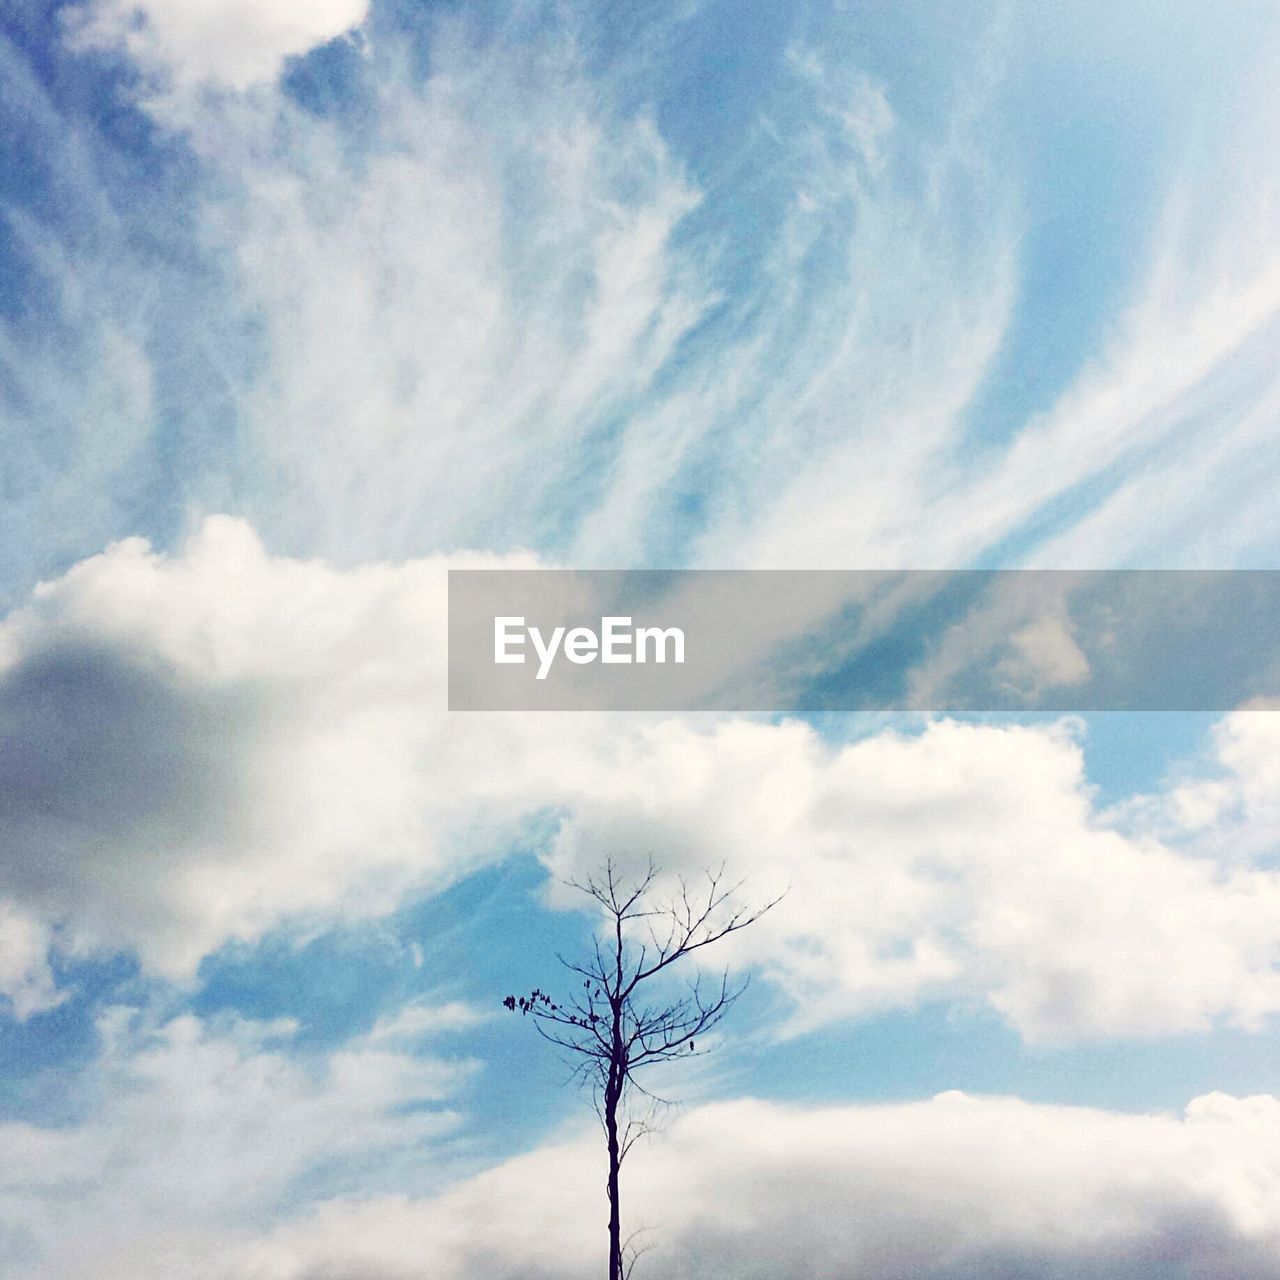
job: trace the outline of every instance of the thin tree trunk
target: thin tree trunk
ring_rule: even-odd
[[[610,1259],[609,1264],[609,1280],[623,1280],[622,1254],[620,1224],[620,1205],[619,1186],[620,1152],[616,1111],[617,1100],[610,1090],[610,1095],[606,1100],[606,1126],[609,1162],[608,1182]]]
[[[610,1238],[609,1280],[624,1280],[621,1238],[619,1173],[622,1156],[619,1141],[617,1112],[627,1078],[627,1065],[622,1026],[624,994],[622,965],[623,957],[622,915],[615,911],[615,981],[610,995],[611,1017],[611,1055],[605,1102],[605,1122],[609,1160],[608,1193],[610,1208],[609,1232]]]

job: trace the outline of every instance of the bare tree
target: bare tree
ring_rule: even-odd
[[[681,996],[672,996],[663,980],[682,959],[753,924],[780,899],[753,910],[736,903],[741,884],[725,885],[723,867],[694,886],[679,878],[677,892],[668,898],[656,897],[658,870],[652,863],[639,879],[626,880],[611,858],[587,880],[567,882],[603,909],[605,924],[595,935],[591,954],[582,962],[556,957],[582,984],[573,995],[559,1000],[537,987],[527,996],[508,995],[502,1003],[509,1010],[532,1016],[539,1034],[573,1056],[575,1079],[590,1086],[605,1133],[608,1154],[609,1280],[626,1280],[639,1251],[622,1238],[619,1176],[622,1163],[638,1138],[651,1129],[651,1117],[631,1114],[627,1104],[634,1089],[658,1105],[662,1102],[636,1081],[636,1073],[661,1062],[700,1053],[696,1043],[720,1022],[745,988],[747,980],[731,983],[727,969],[712,983],[696,972]]]

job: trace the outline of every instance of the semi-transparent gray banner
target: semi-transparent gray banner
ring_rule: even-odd
[[[451,710],[705,710],[776,713],[833,711],[1216,711],[1280,698],[1280,571],[660,571],[456,570],[449,573],[449,704]]]

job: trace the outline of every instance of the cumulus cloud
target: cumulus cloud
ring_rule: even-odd
[[[246,525],[212,519],[178,559],[157,556],[140,540],[125,541],[47,585],[2,625],[0,717],[8,747],[0,767],[6,830],[3,890],[40,918],[70,920],[69,948],[128,945],[156,970],[177,977],[190,974],[201,957],[229,938],[255,939],[285,915],[385,911],[411,885],[440,884],[467,863],[455,847],[444,861],[440,843],[463,764],[449,783],[435,772],[442,767],[444,561],[339,573],[323,564],[270,559]]]
[[[1116,805],[1113,816],[1115,822],[1156,832],[1186,848],[1211,856],[1216,848],[1236,865],[1264,862],[1280,845],[1280,720],[1275,703],[1260,700],[1230,714],[1214,725],[1209,748],[1200,759],[1176,772],[1163,793],[1136,796]]]
[[[629,1216],[653,1251],[639,1264],[674,1278],[807,1276],[817,1280],[967,1280],[975,1276],[1134,1280],[1163,1271],[1207,1280],[1225,1275],[1264,1280],[1280,1275],[1279,1163],[1280,1102],[1273,1098],[1201,1097],[1181,1115],[1131,1115],[944,1094],[928,1102],[879,1107],[789,1108],[744,1100],[691,1111],[633,1160],[626,1173]],[[603,1234],[596,1143],[585,1140],[515,1159],[430,1200],[392,1198],[333,1203],[231,1256],[224,1274],[256,1274],[268,1280],[357,1275],[387,1280],[589,1276],[599,1269]]]
[[[203,85],[240,91],[274,82],[287,58],[298,56],[361,25],[368,11],[368,0],[307,0],[307,4],[281,0],[93,0],[67,12],[72,45],[82,49],[111,49],[126,53],[146,75],[156,78],[161,95],[184,94]]]
[[[1206,1028],[1221,1019],[1255,1028],[1280,1006],[1280,874],[1241,855],[1231,821],[1196,832],[1196,848],[1181,847],[1189,825],[1168,827],[1168,805],[1154,817],[1096,810],[1073,722],[1041,727],[935,722],[912,734],[884,730],[850,742],[826,742],[806,724],[609,716],[446,714],[444,576],[449,558],[350,569],[271,557],[241,521],[209,520],[178,556],[161,556],[136,539],[119,544],[46,585],[0,626],[0,722],[10,745],[0,764],[6,856],[0,882],[21,940],[2,976],[28,1013],[53,997],[32,942],[54,926],[64,949],[131,949],[149,970],[182,980],[227,940],[255,941],[274,928],[386,913],[410,895],[434,892],[481,864],[505,857],[530,817],[558,811],[562,824],[544,856],[557,876],[588,870],[605,850],[691,874],[725,859],[763,895],[791,883],[788,899],[754,929],[748,954],[795,1002],[794,1026],[937,998],[989,1005],[1029,1037],[1156,1034]],[[1249,804],[1263,804],[1275,756],[1270,735],[1232,718],[1220,732],[1221,769]]]
[[[466,1061],[405,1055],[374,1033],[310,1060],[294,1051],[292,1022],[161,1020],[118,1008],[101,1014],[102,1055],[81,1087],[88,1118],[58,1128],[11,1122],[1,1126],[7,1275],[82,1280],[257,1277],[266,1280],[359,1276],[374,1280],[586,1277],[599,1271],[603,1234],[599,1136],[586,1132],[475,1174],[442,1158],[454,1118],[448,1107],[474,1066]],[[1137,1280],[1162,1267],[1190,1277],[1274,1280],[1280,1273],[1279,1099],[1210,1095],[1193,1100],[1182,1115],[1134,1115],[946,1093],[926,1102],[874,1106],[799,1107],[743,1099],[689,1110],[634,1154],[626,1170],[627,1219],[653,1251],[644,1264],[685,1280],[714,1276],[967,1280],[978,1275]]]
[[[1098,820],[1071,721],[1047,729],[937,722],[912,736],[885,731],[846,745],[824,745],[806,725],[729,722],[705,732],[674,722],[636,737],[615,768],[575,800],[550,858],[556,872],[576,871],[607,849],[640,863],[651,852],[683,872],[731,858],[734,870],[761,886],[791,882],[792,893],[740,943],[742,960],[757,963],[796,998],[799,1023],[939,998],[988,1003],[1031,1039],[1075,1035],[1141,1035],[1207,1028],[1219,1017],[1253,1027],[1280,1006],[1279,876],[1222,858],[1189,856],[1139,830],[1124,834]]]
[[[480,1280],[590,1276],[599,1270],[603,1238],[600,1136],[586,1130],[474,1174],[465,1149],[453,1150],[454,1103],[477,1064],[438,1055],[429,1036],[471,1024],[471,1012],[419,1003],[393,1014],[369,1033],[327,1052],[300,1050],[293,1020],[202,1019],[111,1007],[99,1013],[100,1056],[76,1084],[77,1119],[57,1125],[12,1121],[0,1125],[6,1275],[64,1280],[224,1280],[249,1275],[265,1280],[358,1276],[373,1280]],[[627,1222],[653,1250],[645,1263],[678,1280],[718,1276],[968,1280],[977,1275],[1135,1280],[1165,1268],[1190,1277],[1280,1278],[1280,1099],[1211,1094],[1191,1101],[1182,1115],[1135,1115],[947,1093],[928,1101],[889,1105],[785,1106],[743,1098],[688,1110],[635,1152],[625,1172]]]

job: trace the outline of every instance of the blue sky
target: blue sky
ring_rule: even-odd
[[[17,0],[0,19],[0,1143],[0,1276],[572,1277],[596,1272],[594,1122],[553,1056],[497,1005],[507,990],[554,980],[554,953],[588,944],[594,922],[554,888],[605,852],[686,872],[727,859],[763,895],[790,882],[786,903],[725,958],[754,981],[713,1053],[670,1078],[685,1106],[634,1163],[636,1217],[655,1222],[668,1275],[1116,1277],[1161,1274],[1280,1277],[1277,1032],[1280,1004],[1279,731],[1270,712],[916,719],[445,713],[445,571],[460,566],[767,568],[1274,568],[1280,551],[1273,492],[1280,467],[1280,225],[1274,160],[1280,27],[1269,4],[756,3],[452,5],[290,0]],[[1044,1221],[1018,1209],[1027,1189],[1072,1211]],[[755,1218],[725,1224],[726,1196]]]

